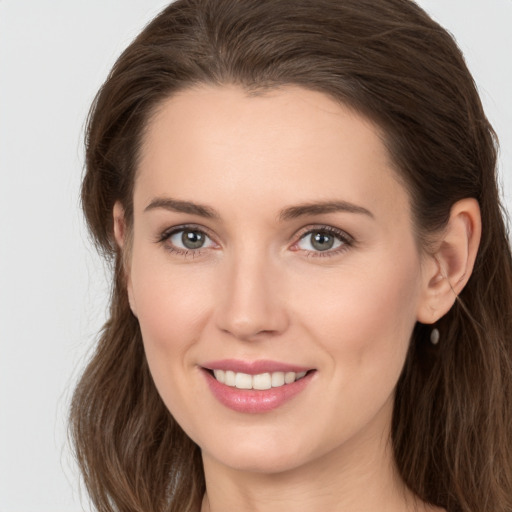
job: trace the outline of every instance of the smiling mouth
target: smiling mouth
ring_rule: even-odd
[[[270,412],[284,405],[313,385],[314,378],[317,370],[298,365],[269,360],[246,361],[233,359],[226,359],[218,361],[205,362],[200,367],[212,394],[221,404],[236,412],[253,414]]]
[[[273,388],[277,388],[291,384],[305,377],[309,372],[305,371],[299,372],[288,371],[288,372],[270,372],[252,375],[245,373],[227,370],[215,369],[208,372],[220,383],[230,387],[246,390],[267,390]]]

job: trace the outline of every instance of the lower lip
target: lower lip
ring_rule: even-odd
[[[281,406],[293,398],[306,388],[311,381],[312,377],[315,372],[311,371],[304,377],[290,384],[286,384],[282,386],[265,390],[245,390],[223,384],[216,380],[207,370],[202,371],[206,377],[209,388],[218,401],[225,406],[237,412],[248,413],[262,413],[271,411]]]

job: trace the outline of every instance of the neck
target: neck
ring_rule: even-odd
[[[243,471],[227,467],[203,452],[203,458],[207,491],[203,501],[202,512],[224,512],[231,509],[240,512],[281,512],[288,509],[297,512],[324,510],[335,512],[422,512],[430,509],[416,499],[403,483],[396,470],[388,431],[383,435],[376,435],[352,441],[307,463],[279,473],[267,473]]]

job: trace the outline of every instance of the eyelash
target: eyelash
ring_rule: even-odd
[[[355,242],[353,238],[345,232],[339,229],[326,225],[319,225],[317,226],[308,226],[299,232],[297,241],[292,246],[292,250],[306,252],[308,257],[331,257],[336,256],[346,251],[353,246]],[[214,243],[212,238],[204,228],[197,225],[179,225],[165,231],[157,238],[157,243],[163,244],[169,253],[185,257],[195,257],[200,255],[209,247],[202,247],[195,249],[184,249],[177,247],[169,242],[172,236],[185,231],[193,232],[204,235]],[[298,248],[298,244],[308,236],[315,233],[324,234],[335,238],[341,243],[339,247],[333,250],[329,249],[324,251],[311,251]]]
[[[184,225],[176,226],[165,231],[158,237],[157,242],[164,245],[166,250],[170,253],[179,255],[185,257],[191,257],[193,258],[202,254],[202,252],[208,248],[202,247],[195,249],[183,249],[167,242],[170,242],[171,237],[181,232],[189,231],[201,234],[213,241],[213,239],[204,228],[197,225],[187,224],[189,225]]]
[[[310,257],[330,257],[337,256],[351,248],[355,242],[352,236],[341,230],[332,226],[324,225],[320,225],[316,226],[309,226],[305,228],[299,233],[297,242],[294,243],[292,247],[296,246],[309,235],[316,233],[327,235],[338,239],[341,243],[339,248],[322,251],[306,251],[309,258]],[[293,250],[299,251],[302,249],[298,248]]]

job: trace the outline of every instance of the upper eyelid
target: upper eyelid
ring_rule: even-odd
[[[162,241],[179,232],[188,230],[191,231],[195,231],[203,233],[211,239],[214,240],[215,238],[211,233],[209,229],[203,226],[194,224],[182,224],[167,228],[160,232],[158,236],[158,240]]]
[[[331,234],[337,235],[348,242],[354,243],[354,237],[344,230],[330,225],[325,225],[320,224],[316,225],[312,225],[306,226],[297,231],[293,236],[299,239],[303,238],[306,235],[316,231],[325,231]]]
[[[213,244],[213,246],[217,245],[215,239],[210,236],[207,229],[202,226],[197,226],[190,224],[183,225],[177,225],[164,230],[156,237],[156,243],[163,246],[168,253],[175,253],[182,257],[194,256],[202,254],[204,250],[212,249],[211,245],[206,247],[190,248],[176,246],[171,240],[172,237],[177,234],[184,231],[193,231],[203,233]]]
[[[337,236],[345,242],[351,244],[355,243],[354,237],[344,230],[327,224],[310,224],[299,229],[294,232],[290,239],[295,244],[297,243],[306,235],[316,231],[325,231]],[[197,231],[203,233],[215,243],[219,243],[216,236],[212,234],[211,230],[202,225],[191,223],[186,223],[167,228],[161,231],[157,239],[157,242],[162,242],[170,238],[174,234],[186,230]]]

